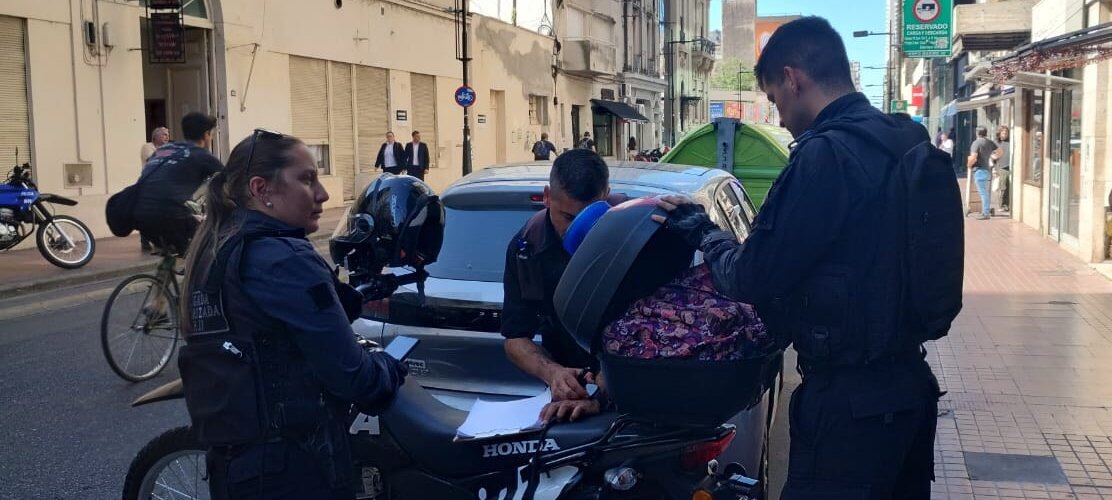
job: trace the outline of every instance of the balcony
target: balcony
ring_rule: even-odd
[[[716,44],[709,40],[702,39],[694,42],[692,46],[692,54],[695,67],[697,71],[709,73],[713,68],[715,61],[715,56]]]
[[[589,77],[608,75],[616,75],[616,47],[612,44],[589,39],[566,40],[562,45],[560,53],[561,65],[562,70],[570,74]]]
[[[1037,0],[1009,0],[997,2],[960,5],[955,6],[953,32],[955,39],[954,53],[958,54],[962,51],[986,51],[1009,50],[1029,41],[1032,28],[1032,9]]]

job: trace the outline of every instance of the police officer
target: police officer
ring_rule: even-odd
[[[587,398],[586,390],[580,382],[579,373],[593,361],[590,355],[581,349],[556,318],[552,300],[555,289],[570,259],[561,244],[562,239],[572,221],[584,207],[594,202],[607,199],[610,193],[608,167],[598,154],[586,149],[573,149],[559,156],[553,163],[548,186],[544,189],[544,209],[536,213],[514,237],[508,246],[504,276],[504,297],[501,333],[506,338],[505,349],[510,360],[523,371],[544,381],[550,388],[555,401]],[[532,339],[538,332],[542,337],[542,346],[537,346]]]
[[[180,353],[179,364],[192,425],[202,443],[211,447],[206,456],[213,498],[354,498],[353,469],[347,441],[347,414],[353,403],[364,413],[376,414],[386,406],[405,379],[403,365],[381,352],[369,353],[357,344],[350,325],[352,311],[358,311],[360,301],[356,292],[337,283],[329,269],[305,236],[317,230],[327,193],[319,181],[315,161],[306,146],[295,137],[259,130],[234,148],[226,168],[213,178],[207,191],[206,218],[188,252],[183,300],[183,330],[187,344]]]
[[[789,470],[782,498],[928,498],[933,474],[933,447],[939,389],[919,343],[904,336],[899,297],[903,279],[896,244],[905,221],[898,218],[901,206],[884,206],[883,181],[903,153],[929,138],[924,128],[908,120],[890,117],[873,108],[865,96],[854,91],[843,41],[824,18],[806,17],[781,26],[770,39],[754,69],[758,81],[796,141],[788,166],[777,180],[757,218],[754,231],[743,244],[716,229],[701,208],[680,197],[667,197],[659,204],[670,214],[657,220],[703,250],[718,290],[738,300],[754,304],[774,334],[795,344],[804,381],[792,396],[789,412],[791,442]],[[833,123],[851,123],[868,133],[859,135],[829,132]]]

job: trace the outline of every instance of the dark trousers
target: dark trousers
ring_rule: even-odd
[[[397,167],[382,167],[384,171],[384,172],[393,174],[398,175],[402,174],[404,169],[400,166],[395,166]]]
[[[311,455],[287,440],[271,443],[250,445],[228,448],[214,448],[205,455],[209,476],[210,495],[215,500],[301,500],[345,500],[354,499],[355,493],[353,487],[331,488],[325,473]]]
[[[781,498],[785,500],[810,499],[928,499],[934,475],[934,444],[939,392],[937,382],[924,360],[912,364],[892,364],[881,368],[859,369],[850,372],[804,373],[803,382],[793,395],[789,406],[790,446],[788,478]]]
[[[407,175],[417,178],[424,181],[426,169],[422,167],[411,167],[407,169]]]

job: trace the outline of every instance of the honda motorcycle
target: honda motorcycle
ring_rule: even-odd
[[[555,424],[532,433],[460,442],[454,438],[467,413],[444,404],[413,380],[401,386],[391,406],[377,418],[351,410],[349,431],[359,499],[538,499],[689,499],[708,500],[762,498],[763,485],[748,477],[742,467],[734,463],[720,469],[715,459],[728,447],[736,432],[732,425],[690,426],[665,425],[614,413],[605,413],[576,422]],[[169,430],[148,443],[131,464],[124,484],[124,500],[167,498],[209,498],[204,449],[189,426]],[[138,398],[132,406],[184,398],[180,378]],[[366,348],[376,348],[371,341],[360,340]]]
[[[47,261],[61,268],[70,269],[82,267],[92,259],[95,251],[95,241],[89,228],[78,219],[64,215],[55,215],[50,203],[74,207],[78,202],[55,194],[40,193],[31,178],[31,166],[26,164],[14,167],[6,181],[0,185],[0,251],[11,249],[34,234],[38,250]]]

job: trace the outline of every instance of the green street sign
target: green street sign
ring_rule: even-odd
[[[890,106],[891,112],[896,113],[906,113],[908,108],[908,102],[905,100],[892,100]]]
[[[904,6],[903,17],[902,50],[906,57],[917,58],[949,57],[951,53],[953,0],[902,0]]]

